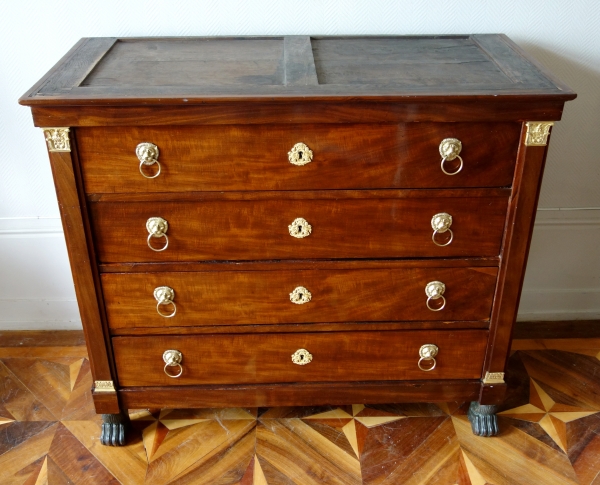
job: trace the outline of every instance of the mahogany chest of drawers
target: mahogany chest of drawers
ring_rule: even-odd
[[[94,380],[93,396],[97,412],[104,414],[103,444],[123,444],[127,408],[302,405],[415,401],[473,401],[469,414],[475,434],[492,435],[498,431],[494,413],[505,392],[504,372],[517,310],[552,121],[560,119],[564,103],[576,95],[531,60],[504,35],[428,37],[84,38],[37,84],[19,100],[32,109],[35,125],[44,128]]]

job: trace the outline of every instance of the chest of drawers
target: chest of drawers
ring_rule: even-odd
[[[504,371],[520,294],[550,130],[574,93],[538,66],[504,35],[429,37],[84,38],[19,102],[31,107],[35,125],[44,128],[94,380],[93,397],[97,412],[104,415],[102,443],[116,445],[124,443],[126,409],[151,407],[270,406],[427,401],[472,401],[469,414],[475,434],[491,435],[497,432],[494,410],[505,393]]]

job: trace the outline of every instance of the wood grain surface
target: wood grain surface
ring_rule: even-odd
[[[486,187],[478,188],[414,189],[351,189],[296,191],[202,191],[147,193],[107,193],[87,194],[86,199],[90,202],[152,202],[158,198],[163,202],[195,202],[199,203],[207,201],[254,201],[263,200],[280,201],[284,198],[291,203],[297,200],[316,199],[320,200],[401,199],[475,198],[483,197],[487,198],[500,197],[509,198],[512,193],[511,187]]]
[[[197,384],[252,384],[267,383],[437,379],[475,379],[480,376],[487,336],[486,330],[463,330],[458,331],[355,332],[339,333],[313,333],[249,335],[120,337],[112,338],[120,386],[175,386]],[[175,379],[166,376],[162,357],[164,350],[175,349],[183,354],[183,375]],[[425,344],[436,344],[439,349],[436,368],[429,372],[421,371],[417,365],[420,347]],[[313,355],[312,363],[304,365],[293,364],[290,356],[299,349],[306,349]],[[469,348],[468,358],[464,354],[464,348]]]
[[[115,91],[125,86],[142,88],[148,86],[161,86],[236,85],[240,87],[251,85],[269,85],[284,84],[284,66],[281,59],[284,54],[284,37],[258,37],[245,39],[227,38],[217,38],[200,40],[191,38],[169,39],[158,38],[135,41],[119,39],[89,75],[81,82],[80,86],[111,86]]]
[[[440,330],[489,329],[489,320],[470,321],[444,320],[414,321],[374,322],[313,323],[287,324],[244,324],[208,325],[189,326],[133,327],[111,328],[110,333],[115,336],[183,335],[224,334],[245,333],[268,333],[329,332],[366,331],[429,330],[428,329]],[[1,346],[0,352],[7,352]]]
[[[535,86],[540,89],[552,88],[553,84],[536,69],[532,69],[526,59],[514,55],[510,46],[494,36],[473,36],[405,37],[373,37],[365,39],[353,37],[315,37],[311,38],[319,83],[347,86],[371,84],[410,88],[433,89],[443,86],[447,90],[474,85],[485,84],[490,91],[501,88],[514,89],[515,80],[524,85]],[[498,59],[504,62],[500,66]]]
[[[458,96],[446,96],[404,97],[393,101],[361,99],[359,103],[355,100],[305,100],[294,102],[274,102],[270,99],[251,102],[245,99],[238,102],[223,101],[197,105],[177,104],[177,100],[172,100],[173,105],[155,106],[140,99],[138,104],[112,105],[61,106],[35,105],[31,107],[34,125],[39,127],[56,126],[84,127],[111,126],[129,127],[134,126],[230,125],[234,124],[257,125],[261,124],[316,123],[320,124],[343,123],[395,123],[418,122],[511,122],[531,119],[543,121],[561,119],[565,100],[553,97],[545,98],[522,95],[486,97],[482,96],[470,96],[466,93]]]
[[[262,271],[276,269],[288,271],[323,269],[385,269],[391,266],[406,268],[455,267],[478,267],[497,266],[499,262],[499,257],[448,259],[440,258],[392,260],[388,259],[366,260],[318,260],[308,259],[300,260],[258,261],[246,261],[234,262],[222,261],[167,263],[130,263],[100,264],[100,271],[107,273],[132,273],[222,271]]]
[[[489,343],[485,365],[486,371],[494,372],[494,369],[504,369],[508,360],[514,324],[516,319],[535,219],[548,146],[521,146],[519,152],[515,174],[515,185],[519,189],[514,191],[510,199],[506,233],[502,251],[502,260],[498,277],[499,281],[496,292],[491,333],[495,337]]]
[[[89,104],[100,101],[104,104],[135,103],[144,98],[146,102],[161,104],[193,104],[209,100],[276,99],[303,101],[309,98],[334,98],[349,100],[358,96],[383,100],[419,95],[507,95],[524,94],[569,99],[575,97],[574,93],[555,83],[500,34],[451,36],[304,37],[304,42],[310,46],[300,50],[299,55],[289,55],[290,47],[284,37],[96,38],[86,39],[47,75],[44,84],[34,86],[19,101],[27,105],[41,104],[52,105]],[[314,62],[318,83],[285,83],[285,73],[299,64],[309,65]],[[65,77],[69,82],[56,82],[71,70],[74,74]]]
[[[316,85],[318,82],[314,61],[312,54],[312,46],[310,37],[306,36],[294,35],[294,36],[284,36],[284,64],[285,68],[284,77],[284,83],[287,85]]]
[[[400,123],[396,124],[294,125],[135,127],[109,127],[79,128],[76,132],[86,192],[91,193],[114,193],[212,191],[295,190],[364,188],[491,187],[511,186],[520,130],[520,123]],[[454,176],[445,175],[440,168],[439,144],[446,138],[456,138],[462,141],[461,156],[465,162],[462,171]],[[135,148],[141,142],[151,142],[160,148],[161,175],[153,179],[144,178],[140,173]],[[313,152],[313,161],[303,166],[295,166],[288,161],[288,153],[297,142],[305,143]],[[459,161],[445,162],[446,171],[457,171]],[[156,174],[157,165],[143,169],[150,175]]]
[[[67,248],[80,313],[87,344],[92,374],[95,380],[113,381],[115,371],[112,350],[108,336],[108,328],[105,324],[105,315],[91,231],[77,158],[77,152],[49,152],[49,156]],[[120,409],[116,393],[107,393],[96,404],[98,413],[116,413]],[[71,139],[71,143],[75,146],[75,141]]]
[[[328,270],[262,271],[246,272],[240,271],[169,273],[103,274],[102,283],[110,328],[218,325],[366,321],[410,321],[445,320],[480,321],[489,319],[498,268],[445,268],[405,269],[395,264],[386,269],[374,270]],[[169,285],[175,292],[176,315],[171,318],[161,317],[156,310],[157,302],[153,296],[154,288]],[[444,310],[433,312],[426,307],[425,287],[431,281],[441,281],[446,285]],[[303,305],[290,302],[290,294],[296,287],[304,287],[312,294],[311,300]],[[169,314],[173,311],[172,304],[160,306],[162,313]],[[430,304],[435,308],[442,304],[440,299]]]
[[[306,200],[286,201],[284,195],[280,200],[180,202],[112,203],[90,203],[99,261],[103,263],[122,262],[153,262],[219,260],[311,259],[477,256],[495,256],[499,254],[501,238],[503,233],[507,199],[502,197],[484,198],[313,200],[308,193]],[[166,251],[156,252],[148,248],[146,220],[157,215],[168,221],[169,246]],[[454,241],[446,247],[438,247],[432,241],[431,217],[440,212],[448,212],[453,218]],[[312,227],[312,234],[301,239],[290,236],[288,226],[298,217],[304,218]],[[164,238],[150,242],[160,248]]]
[[[127,387],[119,390],[118,394],[125,407],[131,409],[168,407],[169,408],[188,408],[250,406],[262,407],[269,406],[309,406],[358,402],[363,403],[408,403],[452,401],[456,402],[476,400],[481,386],[480,379],[438,380],[343,382],[329,382],[262,384],[193,386]]]

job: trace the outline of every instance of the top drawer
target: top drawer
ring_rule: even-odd
[[[126,193],[204,191],[307,190],[322,189],[493,187],[511,186],[521,127],[520,123],[408,123],[404,124],[316,125],[218,125],[153,127],[86,127],[77,129],[76,136],[86,193]],[[464,162],[462,170],[455,175],[446,175],[441,168],[440,142],[448,138],[459,139],[462,145],[460,156]],[[142,165],[136,154],[136,147],[141,143],[151,143],[158,147],[158,160],[161,171],[156,178],[144,178],[139,169],[149,176],[155,175],[159,165]],[[304,143],[312,152],[312,161],[303,165],[291,164],[289,153],[297,143]],[[445,161],[444,167],[450,174],[459,168],[460,160]],[[308,155],[303,151],[302,160]]]

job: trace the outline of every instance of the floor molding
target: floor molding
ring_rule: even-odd
[[[85,340],[83,331],[79,330],[4,330],[0,332],[0,347],[50,347],[57,346],[62,347],[81,346],[85,345]]]
[[[514,339],[565,339],[600,338],[600,320],[565,320],[561,321],[523,321],[516,324],[513,336]]]

